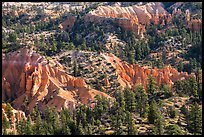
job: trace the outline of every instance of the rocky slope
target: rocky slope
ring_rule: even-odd
[[[169,16],[165,16],[168,14],[166,10],[165,10],[160,2],[155,2],[153,3],[148,3],[144,5],[136,5],[124,7],[122,7],[119,5],[118,4],[110,6],[99,6],[96,10],[90,11],[86,16],[85,14],[84,20],[87,21],[96,22],[100,22],[104,20],[109,19],[115,20],[118,24],[128,30],[132,30],[136,32],[137,35],[143,36],[143,34],[145,31],[145,25],[150,24],[150,22],[153,22],[154,24],[158,24],[164,16],[169,18]]]
[[[180,73],[175,69],[170,66],[167,66],[162,69],[142,67],[136,64],[129,64],[121,60],[112,54],[87,52],[79,51],[71,51],[66,54],[60,54],[61,56],[54,57],[48,61],[44,58],[30,49],[21,49],[15,52],[7,54],[2,54],[3,61],[2,64],[2,101],[10,102],[15,109],[19,109],[29,113],[37,105],[42,110],[44,110],[46,106],[55,106],[60,111],[62,107],[67,107],[71,109],[75,108],[76,104],[81,103],[93,106],[94,96],[97,95],[101,95],[110,99],[116,89],[125,88],[125,87],[132,88],[137,84],[142,83],[146,89],[148,82],[148,76],[151,74],[156,80],[158,84],[167,84],[171,86],[175,81],[188,78],[194,75],[189,75],[185,72]],[[70,76],[73,74],[73,62],[77,62],[79,77]],[[63,64],[61,65],[58,61],[59,61]]]
[[[112,54],[103,54],[104,58],[109,62],[116,68],[116,72],[118,75],[118,81],[123,87],[127,87],[131,88],[135,86],[137,84],[142,84],[146,90],[146,88],[148,83],[148,76],[151,75],[154,77],[158,85],[165,84],[172,86],[175,81],[183,79],[186,79],[192,76],[194,76],[193,74],[189,75],[185,72],[178,72],[174,67],[173,69],[170,65],[165,67],[161,69],[153,68],[155,69],[144,67],[142,67],[136,64],[129,64],[126,62],[122,61],[118,58]]]
[[[82,78],[77,78],[67,74],[63,69],[63,67],[57,62],[52,62],[50,59],[49,62],[43,57],[36,53],[31,50],[26,49],[22,49],[15,52],[6,55],[2,55],[3,59],[2,66],[2,100],[7,102],[11,102],[12,106],[16,109],[20,109],[24,111],[28,112],[32,111],[33,107],[38,104],[39,108],[42,110],[47,106],[55,106],[59,111],[63,107],[67,107],[73,109],[77,103],[83,103],[91,105],[91,101],[93,101],[95,95],[101,95],[109,98],[111,97],[102,92],[89,88],[85,82]]]
[[[128,64],[127,62],[123,61],[114,55],[113,54],[101,53],[100,54],[92,52],[74,51],[70,51],[68,52],[62,53],[56,58],[59,62],[65,66],[68,73],[73,74],[73,70],[74,62],[76,62],[78,67],[78,72],[81,77],[94,88],[105,92],[111,95],[117,89],[128,87],[129,88],[134,88],[135,85],[141,83],[146,89],[148,82],[148,76],[151,74],[157,81],[158,85],[165,84],[172,86],[175,81],[189,78],[190,76],[194,76],[193,74],[189,75],[185,72],[179,72],[174,68],[169,65],[161,69],[144,67],[140,66],[137,64]]]

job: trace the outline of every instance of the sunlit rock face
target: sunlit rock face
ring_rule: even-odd
[[[85,21],[96,22],[100,22],[104,20],[111,19],[117,22],[119,26],[120,26],[128,30],[132,30],[133,31],[139,36],[143,37],[143,33],[146,31],[145,28],[146,25],[151,23],[152,21],[154,24],[158,24],[160,22],[161,18],[165,16],[166,20],[167,19],[168,15],[166,10],[165,10],[160,2],[151,2],[153,3],[148,3],[144,5],[139,5],[141,6],[136,5],[124,7],[121,7],[121,6],[117,4],[112,6],[100,6],[96,9],[92,11],[89,12],[84,18]]]
[[[178,80],[187,79],[195,75],[189,75],[185,72],[179,72],[174,68],[170,66],[165,66],[165,67],[161,69],[153,68],[155,69],[144,67],[142,67],[136,64],[129,64],[126,62],[121,60],[112,54],[103,54],[104,58],[113,65],[116,69],[116,70],[118,77],[118,81],[121,85],[123,87],[135,88],[133,87],[138,84],[142,84],[146,90],[148,83],[148,79],[149,75],[152,75],[155,79],[158,85],[165,84],[172,86],[174,82]]]
[[[56,107],[59,112],[63,107],[73,110],[77,104],[82,103],[94,107],[94,98],[97,94],[107,98],[114,99],[103,92],[90,88],[90,85],[87,85],[84,79],[79,77],[74,77],[70,75],[66,72],[61,64],[51,59],[50,58],[48,62],[43,56],[41,56],[30,49],[20,49],[20,50],[7,54],[2,54],[2,100],[11,103],[14,108],[18,110],[22,110],[27,113],[31,112],[34,107],[37,106],[43,111],[46,107],[50,106]],[[167,66],[162,69],[142,67],[136,64],[129,64],[126,62],[121,60],[112,54],[101,53],[101,54],[116,70],[115,75],[117,76],[117,80],[120,86],[124,88],[126,87],[133,88],[138,84],[142,84],[146,90],[148,83],[148,78],[150,74],[154,77],[158,85],[165,84],[172,86],[175,81],[188,78],[193,75],[189,75],[185,72],[179,72],[174,68]],[[103,80],[105,86],[110,86],[110,82],[107,78]]]
[[[55,61],[48,61],[43,57],[29,49],[21,49],[8,55],[3,55],[2,66],[2,100],[10,102],[12,101],[12,106],[16,109],[20,109],[24,111],[30,112],[37,105],[42,111],[48,106],[54,106],[60,111],[62,107],[74,109],[76,104],[81,103],[85,104],[92,105],[90,102],[94,100],[95,95],[99,95],[104,96],[108,98],[112,98],[105,93],[89,88],[85,82],[82,78],[77,78],[67,74],[63,69],[62,65]]]

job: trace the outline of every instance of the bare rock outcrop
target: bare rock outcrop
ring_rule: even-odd
[[[155,2],[153,3],[148,3],[144,5],[139,5],[141,6],[136,5],[125,7],[120,7],[120,5],[110,6],[101,6],[97,7],[97,9],[90,12],[86,15],[85,14],[84,20],[87,21],[96,22],[100,22],[106,19],[111,19],[116,21],[119,25],[120,26],[125,28],[125,29],[134,31],[137,35],[143,37],[143,33],[145,32],[145,25],[150,24],[151,20],[154,24],[158,24],[160,21],[160,17],[161,19],[164,15],[168,15],[166,10],[165,10],[160,2]]]
[[[34,106],[38,105],[41,110],[48,106],[54,106],[60,111],[62,107],[71,108],[69,109],[74,109],[76,104],[81,103],[88,104],[89,100],[93,101],[95,95],[99,95],[104,96],[108,98],[112,98],[106,94],[96,90],[88,88],[87,84],[85,82],[83,78],[77,78],[67,74],[63,69],[59,63],[51,64],[45,60],[42,56],[28,49],[21,49],[17,51],[12,53],[8,53],[11,55],[3,55],[2,70],[2,100],[10,102],[11,101],[14,108],[30,112]]]
[[[119,82],[121,86],[126,87],[132,88],[137,84],[142,84],[146,90],[147,87],[149,74],[150,75],[152,75],[155,79],[158,85],[165,84],[172,86],[175,81],[183,79],[187,79],[192,76],[195,76],[192,74],[193,75],[189,75],[185,72],[178,72],[174,67],[173,69],[170,65],[165,67],[161,69],[153,68],[155,69],[144,67],[142,67],[136,64],[129,64],[126,62],[122,61],[118,58],[112,54],[103,54],[104,58],[114,66],[118,75],[118,82]]]

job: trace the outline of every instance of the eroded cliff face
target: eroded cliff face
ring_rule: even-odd
[[[185,72],[179,72],[174,68],[170,67],[172,66],[167,66],[161,69],[154,68],[154,69],[149,68],[145,67],[142,67],[136,64],[129,64],[126,62],[122,61],[118,58],[112,54],[103,54],[104,58],[109,62],[116,68],[116,72],[118,76],[118,81],[122,87],[127,87],[132,88],[136,85],[138,84],[142,84],[143,85],[145,89],[147,89],[148,79],[149,75],[152,75],[155,79],[158,85],[165,84],[172,86],[174,82],[178,80],[187,79],[192,76],[195,76],[192,74],[193,75],[189,75]]]
[[[77,103],[82,103],[92,105],[90,102],[94,100],[94,95],[99,95],[104,96],[108,98],[112,98],[106,94],[96,90],[89,88],[85,82],[82,78],[77,78],[67,74],[63,69],[62,65],[55,61],[51,62],[50,60],[49,62],[43,57],[29,49],[21,49],[8,55],[3,55],[2,70],[2,100],[10,102],[12,101],[12,105],[15,109],[19,109],[24,111],[31,112],[33,108],[37,105],[42,111],[48,106],[55,106],[59,112],[62,107],[73,109]]]
[[[155,2],[153,3],[148,3],[144,5],[139,5],[141,6],[136,5],[125,7],[120,7],[119,5],[107,6],[99,6],[97,9],[90,12],[86,15],[85,14],[84,20],[87,21],[96,22],[100,22],[103,20],[108,19],[112,19],[116,21],[120,26],[128,30],[132,30],[133,31],[138,35],[142,37],[143,37],[143,33],[145,32],[145,27],[148,23],[149,25],[151,21],[155,24],[158,24],[163,16],[164,16],[168,15],[166,10],[163,8],[161,3],[159,2]]]

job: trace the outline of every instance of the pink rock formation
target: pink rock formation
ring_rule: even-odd
[[[12,128],[11,126],[12,131],[16,132],[16,121],[18,120],[19,121],[23,119],[23,118],[26,119],[27,119],[24,112],[19,110],[16,110],[12,108],[13,116],[11,117],[12,121]],[[5,118],[6,118],[7,121],[9,121],[9,120],[6,113],[6,104],[4,103],[2,103],[2,119]]]
[[[26,105],[29,112],[32,111],[33,107],[37,105],[37,103],[42,110],[47,106],[54,106],[60,111],[62,107],[71,108],[69,109],[74,109],[76,103],[79,98],[80,102],[85,104],[90,103],[86,100],[94,100],[94,95],[99,95],[104,96],[108,98],[112,98],[111,97],[99,91],[93,89],[89,89],[85,81],[81,78],[77,78],[67,74],[60,66],[58,62],[53,65],[49,64],[43,57],[38,54],[27,49],[22,49],[12,53],[8,53],[11,55],[3,55],[2,70],[2,100],[7,101],[10,99],[14,99],[12,103],[14,108],[23,110],[22,106],[25,104],[25,99],[28,98],[28,105]],[[76,97],[78,93],[79,97]]]
[[[148,3],[144,5],[140,6],[135,5],[126,7],[120,7],[119,5],[111,6],[101,6],[97,7],[97,9],[90,12],[86,15],[85,14],[84,20],[87,21],[96,22],[100,22],[106,19],[114,19],[119,25],[120,26],[125,28],[125,29],[134,31],[137,35],[143,37],[143,33],[145,32],[145,25],[149,24],[151,20],[154,24],[158,24],[161,17],[163,17],[168,12],[162,7],[161,3],[157,2],[153,2],[155,3]]]
[[[158,85],[165,84],[172,86],[175,81],[183,79],[186,79],[195,75],[188,75],[187,73],[179,72],[174,68],[173,68],[170,66],[165,66],[164,68],[160,69],[154,68],[156,69],[151,69],[144,67],[140,67],[139,65],[135,64],[132,65],[127,63],[127,62],[122,61],[118,58],[112,54],[103,54],[104,58],[114,66],[118,75],[118,82],[122,85],[120,86],[126,87],[133,88],[135,85],[140,83],[143,84],[143,85],[145,89],[147,88],[148,80],[148,76],[151,74],[155,79],[158,84]]]

